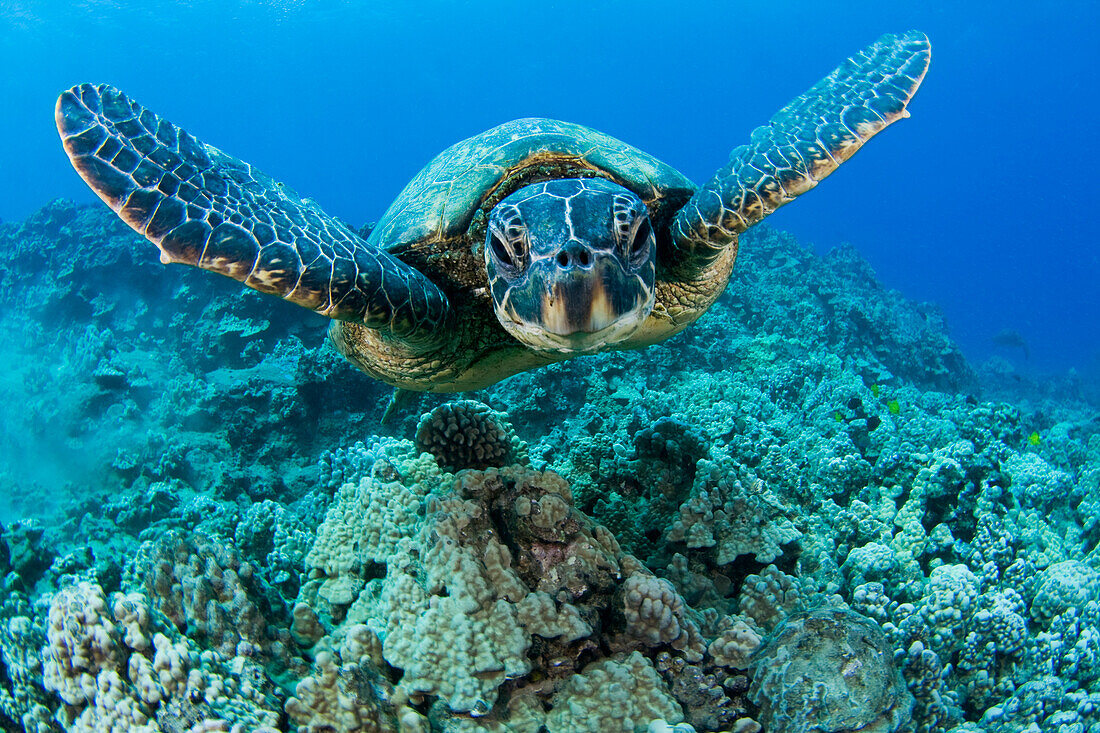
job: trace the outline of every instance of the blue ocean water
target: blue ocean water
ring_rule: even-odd
[[[1004,329],[1019,331],[1031,348],[1024,369],[1095,370],[1100,334],[1099,260],[1094,247],[1097,143],[1091,124],[1100,53],[1093,37],[1100,13],[1091,2],[1054,2],[1041,9],[1019,0],[957,4],[696,2],[686,6],[657,2],[543,2],[520,5],[504,2],[347,3],[343,2],[55,2],[15,0],[0,10],[3,115],[0,121],[0,219],[17,222],[54,196],[91,200],[59,150],[49,115],[58,90],[86,81],[111,83],[201,138],[257,166],[351,222],[375,221],[408,179],[440,149],[496,124],[522,116],[555,117],[605,130],[704,182],[753,128],[849,54],[885,32],[919,28],[932,38],[934,63],[912,110],[913,119],[890,130],[813,195],[776,214],[771,223],[824,251],[844,241],[856,245],[888,286],[940,305],[966,354],[977,361],[997,353],[1022,363],[1021,353],[991,342]]]
[[[882,3],[423,2],[414,4],[312,2],[62,3],[6,1],[0,19],[0,343],[0,731],[280,732],[783,733],[824,730],[948,733],[1100,733],[1100,261],[1093,250],[1097,9],[1084,3],[974,3],[952,8]],[[881,133],[825,183],[744,234],[732,281],[703,318],[672,339],[645,349],[580,356],[461,394],[404,393],[358,371],[323,338],[329,319],[197,269],[170,265],[87,191],[62,151],[52,117],[58,92],[82,81],[109,83],[208,142],[284,181],[354,227],[377,221],[392,198],[439,150],[509,119],[540,115],[585,124],[638,146],[702,183],[773,112],[881,34],[913,28],[932,38],[932,66],[905,119]]]

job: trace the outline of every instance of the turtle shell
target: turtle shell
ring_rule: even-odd
[[[655,231],[665,232],[667,221],[693,194],[696,186],[678,171],[647,154],[615,138],[582,125],[541,118],[525,118],[505,123],[447,148],[418,173],[392,203],[370,235],[370,243],[400,257],[449,291],[484,286],[485,278],[481,257],[487,216],[496,203],[524,185],[560,178],[607,177],[635,193],[647,204]]]

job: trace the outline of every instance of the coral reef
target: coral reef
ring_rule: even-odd
[[[161,266],[117,219],[98,210],[57,201],[20,225],[1,224],[0,342],[13,368],[0,382],[0,496],[0,729],[34,731],[453,731],[504,732],[873,730],[930,733],[1020,733],[1100,730],[1100,435],[1094,404],[1037,389],[1031,402],[1005,399],[1011,380],[1000,371],[985,401],[978,384],[996,365],[974,371],[962,360],[934,309],[885,290],[851,248],[821,257],[765,227],[746,235],[731,288],[698,324],[661,347],[559,363],[461,398],[391,393],[343,363],[324,341],[322,319],[198,273]]]
[[[255,665],[245,656],[225,658],[211,651],[199,652],[188,641],[164,627],[141,594],[114,594],[110,608],[102,588],[93,582],[80,581],[54,594],[49,608],[46,646],[42,650],[44,688],[58,694],[63,704],[54,717],[66,730],[90,733],[133,731],[143,733],[183,729],[184,721],[205,730],[224,730],[230,725],[249,730],[272,730],[280,719],[263,687],[268,686],[258,668],[248,674]],[[260,684],[248,681],[254,675]]]

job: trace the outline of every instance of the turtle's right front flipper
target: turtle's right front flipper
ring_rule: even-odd
[[[202,142],[134,102],[112,86],[84,84],[62,93],[54,115],[67,155],[82,178],[124,221],[158,247],[163,262],[179,262],[226,275],[258,291],[275,295],[334,319],[358,322],[413,345],[429,348],[450,332],[451,310],[446,295],[420,272],[367,243],[311,202],[249,165]]]
[[[854,154],[869,139],[895,121],[908,116],[906,106],[924,78],[930,59],[930,43],[923,33],[912,31],[899,35],[888,34],[849,59],[799,97],[778,111],[768,124],[753,131],[750,142],[733,150],[729,163],[693,195],[692,199],[677,213],[672,228],[674,246],[679,250],[679,260],[702,268],[733,244],[738,234],[813,187]]]

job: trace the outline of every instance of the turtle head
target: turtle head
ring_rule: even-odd
[[[596,352],[627,339],[648,318],[655,301],[655,237],[645,203],[630,190],[602,178],[560,179],[525,186],[500,201],[490,213],[484,251],[488,280],[497,318],[509,333],[531,349],[579,354]]]

